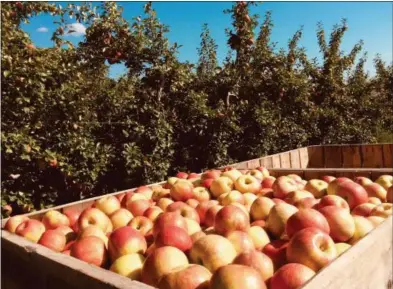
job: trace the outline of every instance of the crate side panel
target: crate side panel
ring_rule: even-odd
[[[383,151],[384,167],[393,167],[393,144],[384,144],[383,147]]]
[[[381,145],[365,145],[361,147],[362,161],[362,167],[367,168],[379,168],[384,167],[383,152],[383,146]]]
[[[345,168],[358,168],[362,167],[361,152],[360,146],[355,145],[357,146],[342,146],[341,151],[342,149],[342,167]]]
[[[324,158],[324,166],[327,168],[340,168],[343,166],[342,161],[342,153],[341,146],[325,146],[327,147],[323,147],[324,153],[323,152]]]
[[[293,150],[289,152],[290,156],[290,167],[293,168],[301,168],[300,152],[299,150]]]
[[[322,146],[311,146],[313,147],[308,147],[308,158],[309,156],[308,168],[323,168],[325,167],[324,160],[324,154],[323,156],[324,151]]]
[[[305,168],[309,167],[309,148],[305,147],[304,148],[300,148],[298,149],[299,155],[300,164],[300,168]]]

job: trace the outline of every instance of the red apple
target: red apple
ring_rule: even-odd
[[[353,182],[352,180],[346,177],[339,177],[329,183],[327,189],[327,194],[330,195],[336,195],[336,191],[339,184],[346,182]]]
[[[186,201],[186,204],[193,208],[193,209],[197,209],[195,208],[199,205],[199,201],[195,199],[190,199]]]
[[[158,248],[166,246],[170,246],[175,247],[184,252],[189,250],[192,246],[192,242],[191,238],[188,233],[184,229],[177,227],[172,226],[168,226],[168,227],[163,228],[158,234],[155,239],[155,244],[157,249]]]
[[[15,232],[16,234],[25,238],[35,243],[37,243],[40,239],[42,235],[45,231],[45,227],[43,223],[37,220],[33,219],[27,219],[21,223],[16,227]]]
[[[264,166],[260,166],[260,167],[255,168],[263,173],[263,177],[265,178],[270,176],[269,170],[265,167]]]
[[[91,225],[83,229],[80,233],[78,237],[78,239],[82,239],[89,236],[95,236],[101,239],[104,243],[107,248],[108,244],[108,238],[106,234],[101,230],[101,228],[95,225]]]
[[[58,228],[56,227],[65,226],[70,226],[70,222],[67,216],[55,210],[51,210],[47,212],[46,212],[42,218],[42,222],[47,230],[52,230]]]
[[[351,209],[352,209],[359,205],[368,201],[368,195],[366,190],[360,185],[354,182],[343,182],[337,186],[336,193],[339,197],[340,196],[346,200],[350,208]]]
[[[349,206],[345,199],[339,196],[335,195],[330,195],[322,197],[318,205],[317,206],[318,209],[320,209],[326,206],[335,206],[343,208],[349,211]]]
[[[366,217],[370,216],[371,213],[374,207],[376,207],[376,205],[369,203],[363,203],[354,208],[351,213],[353,215],[363,216]]]
[[[337,253],[334,242],[329,235],[319,229],[313,227],[309,227],[297,232],[291,239],[288,245],[287,252],[287,256],[288,262],[302,264],[317,272],[337,257]]]
[[[211,185],[215,179],[211,178],[207,179],[202,180],[201,185],[202,186],[208,189],[210,189]]]
[[[108,216],[100,210],[96,208],[86,208],[82,213],[78,221],[78,226],[79,230],[82,230],[91,225],[95,225],[99,227],[105,233],[112,231],[113,227],[113,226]]]
[[[322,176],[321,179],[329,184],[331,182],[336,179],[334,176],[324,175],[326,176]]]
[[[256,169],[252,169],[254,170],[251,170],[246,173],[247,175],[251,175],[252,176],[260,181],[262,181],[264,178],[264,176],[262,172]]]
[[[42,235],[38,242],[38,244],[42,245],[52,250],[57,252],[61,252],[64,250],[66,243],[66,238],[64,234],[57,230],[46,230]]]
[[[261,183],[262,188],[265,189],[272,188],[274,183],[276,180],[276,178],[272,176],[270,176],[263,178],[263,179]]]
[[[109,216],[116,211],[121,207],[120,201],[115,196],[111,195],[107,196],[106,196],[99,199],[95,202],[95,207],[103,212],[107,215]]]
[[[197,200],[198,202],[202,202],[210,200],[210,194],[207,188],[205,187],[198,187],[194,188],[192,192],[193,192],[193,199]]]
[[[205,218],[206,213],[209,208],[213,206],[218,204],[218,201],[214,200],[210,200],[212,201],[201,202],[196,208],[196,210],[198,214],[200,219],[200,223],[203,224],[204,224]]]
[[[232,179],[228,177],[224,176],[220,176],[220,177],[216,179],[211,183],[210,190],[213,196],[216,197],[216,198],[225,193],[230,193],[228,192],[232,191],[234,184]]]
[[[168,206],[166,211],[169,212],[176,212],[180,214],[181,216],[194,220],[199,224],[200,223],[200,219],[198,214],[196,210],[185,203],[181,202],[174,202]]]
[[[363,186],[365,186],[365,185],[373,183],[372,180],[369,179],[369,178],[361,176],[357,176],[359,177],[355,177],[354,180],[357,183]]]
[[[367,203],[374,204],[374,205],[378,205],[382,203],[381,200],[375,197],[370,197],[369,196],[368,201]]]
[[[178,201],[186,201],[189,199],[193,198],[193,186],[190,182],[186,181],[179,180],[174,184],[170,190],[170,194],[173,200]]]
[[[131,201],[127,203],[127,209],[131,212],[133,216],[143,216],[144,212],[150,207],[151,207],[151,203],[150,202],[146,200],[141,199],[139,200]]]
[[[393,205],[390,203],[383,203],[373,208],[373,209],[370,215],[380,217],[387,218],[392,215],[392,207]]]
[[[273,276],[274,270],[274,265],[271,259],[265,254],[256,250],[252,250],[252,251],[245,252],[237,256],[233,263],[236,264],[248,266],[253,268],[257,270],[260,274],[265,282]]]
[[[178,172],[176,175],[177,178],[182,179],[187,179],[188,178],[188,174],[184,172]]]
[[[265,246],[262,250],[263,253],[270,257],[270,258],[273,262],[275,271],[277,270],[285,264],[287,263],[286,251],[288,246],[289,242],[284,240],[273,240]]]
[[[209,207],[205,214],[204,221],[204,223],[201,223],[207,227],[211,227],[214,226],[215,222],[215,218],[218,213],[223,207],[223,206],[218,205],[214,205],[210,207]]]
[[[176,268],[182,266],[188,265],[189,263],[186,255],[180,250],[174,247],[168,246],[164,246],[156,249],[149,255],[144,263],[142,270],[142,275],[141,280],[148,285],[153,286],[157,286],[161,278]]]
[[[164,211],[166,211],[166,209],[170,204],[174,202],[174,201],[168,198],[162,198],[157,202],[157,206],[163,210]]]
[[[157,219],[159,215],[163,213],[163,211],[160,207],[156,206],[154,206],[149,208],[144,212],[144,216],[151,220],[153,222]]]
[[[81,212],[75,209],[69,208],[64,208],[63,210],[63,214],[67,216],[69,220],[69,226],[76,232],[78,232],[78,220],[80,216]]]
[[[141,233],[134,229],[128,226],[126,226],[117,229],[111,233],[110,237],[109,235],[108,249],[112,262],[118,258],[124,255],[136,253],[144,254],[147,248],[147,244],[145,239]]]
[[[304,188],[304,190],[308,191],[313,194],[315,198],[320,198],[325,195],[326,195],[327,191],[328,183],[322,180],[317,179],[313,179],[308,181]]]
[[[165,227],[169,226],[173,226],[181,228],[188,232],[187,223],[184,217],[182,217],[179,213],[175,212],[166,212],[161,214],[160,214],[158,218],[156,220],[153,227],[153,235],[155,236]]]
[[[107,251],[104,242],[99,238],[95,236],[89,236],[82,239],[77,240],[72,246],[70,250],[70,254],[71,256],[86,262],[100,267],[105,265],[107,260]]]
[[[247,232],[250,227],[249,216],[237,207],[232,205],[224,207],[219,211],[215,217],[214,224],[214,228],[217,233],[224,235],[229,233],[232,231],[242,231]]]
[[[270,199],[266,197],[258,197],[252,204],[250,210],[250,214],[253,220],[266,220],[269,214],[271,209],[275,206],[275,203]]]
[[[286,224],[286,233],[290,239],[296,232],[309,227],[317,228],[328,234],[330,233],[329,225],[325,217],[321,213],[316,210],[312,209],[303,209],[298,211],[289,218]]]
[[[141,216],[137,216],[130,221],[128,225],[129,226],[134,229],[138,231],[144,236],[146,237],[150,232],[153,228],[153,222],[149,219],[147,217]]]
[[[69,227],[65,226],[61,226],[55,229],[55,231],[57,231],[64,235],[66,239],[66,242],[68,242],[72,240],[76,239],[76,233]]]
[[[274,196],[275,198],[284,199],[291,192],[299,189],[299,186],[297,182],[292,178],[285,176],[279,176],[274,183],[272,188],[274,192]]]
[[[329,224],[330,230],[330,235],[332,239],[336,242],[345,242],[352,238],[355,232],[355,224],[353,218],[350,214],[348,210],[335,206],[327,206],[320,209],[319,210],[321,214],[325,216],[326,219]]]
[[[238,255],[244,252],[247,252],[251,250],[255,250],[255,248],[254,243],[252,239],[246,232],[240,231],[232,231],[226,235],[226,238],[231,242],[235,249]]]
[[[125,226],[130,222],[133,217],[132,213],[126,209],[124,208],[120,208],[111,215],[110,218],[111,221],[113,226],[113,229],[116,229]]]
[[[308,198],[303,198],[296,201],[295,201],[293,205],[297,208],[300,209],[314,208],[318,207],[319,204],[321,199],[316,199],[313,197],[306,197]]]
[[[250,175],[243,175],[239,177],[238,177],[234,183],[235,187],[236,190],[244,194],[245,193],[251,193],[256,194],[261,188],[260,180]]]
[[[17,215],[10,217],[7,221],[4,227],[4,229],[11,233],[15,233],[16,229],[20,224],[29,219],[27,216],[23,215]]]
[[[290,204],[294,204],[301,199],[308,198],[314,198],[314,195],[310,192],[306,190],[297,190],[289,193],[285,199],[285,203],[286,202]]]
[[[167,274],[164,275],[160,280],[157,287],[161,289],[179,289],[177,288],[186,289],[209,289],[210,287],[209,283],[212,275],[211,272],[204,267],[199,265],[191,264],[175,268]]]
[[[216,179],[221,176],[221,171],[219,170],[209,170],[205,172],[204,172],[201,177],[202,180],[211,179]]]
[[[363,186],[367,192],[369,198],[370,197],[375,197],[381,200],[381,201],[385,201],[387,196],[387,192],[380,184],[376,183],[370,183],[368,184]]]
[[[285,231],[285,227],[288,219],[299,210],[295,207],[291,205],[284,203],[282,204],[278,204],[274,206],[271,210],[267,219],[267,228],[270,233],[276,238],[280,238]]]
[[[280,268],[273,276],[270,281],[270,289],[296,289],[300,288],[315,275],[315,272],[308,267],[301,264],[295,263],[289,263]]]

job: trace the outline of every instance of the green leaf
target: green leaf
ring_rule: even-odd
[[[6,69],[3,73],[4,77],[6,77],[7,78],[10,74],[11,72],[7,70]]]

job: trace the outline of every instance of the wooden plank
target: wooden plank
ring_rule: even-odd
[[[384,167],[383,153],[383,149],[382,145],[365,145],[361,147],[362,163],[362,167],[367,168],[379,168]]]
[[[371,288],[380,289],[388,289],[388,284],[392,285],[392,247],[393,243],[392,236],[392,215],[381,224],[331,263],[320,271],[308,282],[300,289],[335,289],[339,288],[352,289],[367,289]]]
[[[308,168],[323,168],[325,167],[324,160],[324,154],[323,156],[324,151],[322,146],[310,146],[312,147],[308,147],[308,158],[309,156]]]
[[[260,159],[260,165],[269,169],[273,167],[273,162],[272,157],[268,156],[269,157],[264,157]]]
[[[272,168],[280,168],[281,166],[280,159],[279,155],[273,155],[272,158]]]
[[[342,155],[341,146],[327,146],[323,148],[324,152],[323,154],[324,160],[324,167],[329,168],[341,168],[342,166]]]
[[[289,152],[290,156],[290,160],[291,168],[301,168],[300,154],[299,150],[293,150]]]
[[[360,168],[362,163],[360,150],[360,146],[355,145],[357,146],[343,146],[341,147],[342,153],[342,167],[345,168]]]
[[[247,169],[254,169],[260,166],[260,160],[258,159],[253,159],[255,160],[251,160],[247,162]]]
[[[383,151],[384,167],[393,167],[393,144],[383,144]]]
[[[289,152],[284,152],[286,153],[281,153],[279,154],[280,160],[280,167],[283,168],[291,168],[290,156]]]
[[[306,146],[305,148],[301,148],[297,149],[299,153],[300,167],[303,168],[307,168],[309,165],[309,150]]]

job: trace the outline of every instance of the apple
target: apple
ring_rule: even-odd
[[[234,183],[235,187],[236,190],[244,194],[245,193],[251,193],[256,194],[261,189],[261,185],[260,180],[250,175],[243,175],[239,177],[238,177]]]
[[[120,193],[115,195],[115,196],[119,201],[121,205],[122,201],[124,198],[126,194],[125,191],[124,193]]]
[[[185,203],[181,202],[174,202],[168,206],[166,211],[169,212],[175,212],[179,213],[183,217],[191,219],[195,221],[199,224],[200,223],[200,219],[198,214],[196,210]]]
[[[272,188],[274,192],[274,197],[280,199],[285,199],[285,198],[290,192],[295,191],[299,189],[299,185],[293,178],[286,176],[281,176],[276,179],[276,180],[273,185]]]
[[[160,248],[166,246],[170,246],[175,247],[180,250],[184,252],[189,250],[192,246],[192,242],[191,238],[188,233],[188,232],[181,228],[173,226],[168,226],[164,228],[163,228],[157,235],[155,239],[155,246],[156,248]]]
[[[237,255],[235,248],[229,240],[219,235],[211,234],[202,237],[195,241],[190,251],[190,262],[202,265],[207,268],[210,272],[214,273],[217,269],[228,264],[232,263]]]
[[[231,169],[233,170],[226,171],[221,174],[221,176],[224,176],[229,178],[233,181],[231,182],[235,182],[239,177],[243,175],[240,171],[236,169]]]
[[[82,212],[78,221],[78,226],[80,230],[82,230],[91,225],[96,225],[105,233],[112,231],[113,227],[113,226],[108,216],[100,210],[96,208],[87,208]]]
[[[64,250],[66,251],[62,251],[61,253],[66,255],[71,256],[71,250]]]
[[[134,229],[141,233],[142,235],[146,237],[150,232],[153,228],[153,222],[149,219],[147,217],[141,216],[137,216],[130,221],[128,225],[129,226]]]
[[[169,246],[165,246],[160,248],[156,248],[146,259],[143,266],[141,276],[141,280],[148,285],[153,286],[157,286],[161,278],[170,272],[177,267],[183,266],[189,264],[187,257],[182,251],[174,247]]]
[[[199,202],[207,201],[210,200],[210,194],[207,188],[202,186],[203,187],[198,187],[194,188],[192,192],[193,194],[193,199],[197,200]]]
[[[205,171],[201,176],[202,181],[203,180],[210,179],[216,179],[221,176],[221,171],[219,170],[207,170],[209,171]]]
[[[374,228],[376,227],[384,221],[385,221],[385,218],[376,216],[370,216],[366,218],[373,224]]]
[[[329,234],[330,230],[328,222],[324,216],[324,215],[317,211],[313,209],[302,209],[293,214],[287,221],[286,226],[286,235],[290,238],[297,232],[310,227],[317,228],[326,233]]]
[[[273,187],[273,185],[276,180],[276,178],[272,176],[270,176],[263,178],[263,179],[261,183],[261,187],[264,189],[272,189]]]
[[[305,198],[300,199],[296,201],[295,201],[293,205],[297,208],[300,209],[313,208],[317,208],[319,204],[321,199],[316,199],[313,197],[307,197]]]
[[[179,172],[176,174],[176,178],[183,179],[187,179],[188,178],[188,174],[184,172]]]
[[[108,239],[107,235],[103,232],[101,228],[95,225],[91,225],[81,230],[81,231],[78,237],[78,239],[82,239],[86,237],[93,236],[100,238],[104,243],[107,248],[108,246]]]
[[[380,175],[375,182],[376,183],[378,183],[380,185],[386,190],[393,185],[393,176],[391,175]]]
[[[381,201],[385,201],[386,199],[387,193],[386,189],[379,184],[377,183],[370,183],[368,184],[363,186],[365,189],[368,195],[368,197],[375,197],[381,200]]]
[[[122,200],[119,200],[121,205],[121,207],[125,208],[127,203],[135,193],[134,191],[128,191],[124,193],[126,194],[120,199]]]
[[[267,219],[267,228],[270,233],[276,238],[280,238],[285,231],[285,227],[288,219],[299,210],[294,206],[293,206],[289,204],[283,203],[282,204],[278,204],[274,206],[271,210]]]
[[[157,206],[163,210],[164,211],[166,211],[166,209],[169,205],[173,203],[174,201],[168,198],[164,198],[160,199],[157,203]]]
[[[142,186],[138,187],[135,191],[136,194],[140,194],[144,195],[147,199],[151,199],[153,194],[153,191],[150,187],[146,186]]]
[[[160,280],[157,287],[161,289],[179,289],[177,288],[186,289],[209,289],[210,287],[209,283],[212,275],[211,272],[204,267],[200,265],[194,264],[187,265],[175,268],[168,273],[163,276]]]
[[[250,214],[253,220],[266,220],[271,210],[275,205],[275,204],[270,198],[264,197],[258,197],[252,204],[250,210]]]
[[[245,193],[243,194],[245,202],[246,213],[249,214],[251,207],[254,201],[258,198],[255,194],[251,193]],[[242,207],[242,204],[238,203],[233,204],[236,205],[241,205]]]
[[[270,281],[270,289],[296,289],[300,288],[312,278],[316,274],[313,270],[306,266],[301,264],[295,263],[290,263],[283,266],[278,270],[274,274]]]
[[[140,200],[145,200],[149,201],[149,199],[145,194],[139,193],[134,193],[128,200],[127,198],[126,206],[127,208],[127,204],[133,201]]]
[[[290,204],[294,204],[301,199],[308,198],[314,198],[314,195],[310,192],[306,190],[298,190],[290,192],[286,197],[284,201]]]
[[[171,188],[170,191],[170,195],[174,201],[186,201],[189,199],[193,198],[193,191],[194,187],[193,186],[190,182],[182,180],[178,180]]]
[[[215,179],[211,178],[210,179],[206,179],[202,180],[201,185],[201,186],[206,188],[209,189],[210,189],[211,185]]]
[[[19,224],[16,228],[15,231],[16,234],[25,238],[35,243],[37,243],[40,239],[42,235],[45,231],[45,227],[43,223],[37,220],[33,219],[27,219]]]
[[[252,239],[246,232],[240,231],[232,231],[226,235],[226,238],[231,242],[235,249],[237,253],[237,255],[251,250],[255,250],[255,248],[254,243]]]
[[[347,250],[351,247],[351,245],[346,243],[336,243],[335,245],[337,253],[337,256],[340,256],[341,255]]]
[[[326,206],[335,206],[343,208],[349,211],[350,209],[348,204],[345,200],[345,199],[339,196],[335,195],[329,195],[322,197],[320,201],[317,206],[318,209],[320,209]]]
[[[253,242],[254,246],[257,250],[262,250],[270,241],[270,239],[264,228],[263,228],[259,226],[251,226],[248,232],[248,234]]]
[[[302,264],[317,272],[337,257],[337,253],[334,242],[328,234],[314,227],[308,227],[296,233],[291,239],[288,245],[287,252],[287,256],[288,262]]]
[[[147,244],[145,238],[141,233],[134,229],[128,226],[126,226],[117,229],[111,233],[109,237],[108,246],[108,250],[112,261],[114,261],[118,258],[124,255],[136,253],[144,254],[147,248]]]
[[[100,267],[105,265],[107,261],[107,251],[104,242],[99,238],[95,236],[89,236],[78,240],[71,246],[70,253],[71,256],[86,262]]]
[[[214,205],[209,208],[208,209],[205,214],[204,221],[202,224],[208,227],[210,227],[214,226],[215,222],[216,215],[217,215],[219,211],[224,207],[220,205]]]
[[[343,197],[347,202],[351,210],[357,206],[368,201],[368,195],[366,190],[360,185],[356,183],[351,181],[352,182],[344,182],[338,185],[336,189],[336,194],[339,196]]]
[[[61,226],[55,229],[55,231],[57,231],[64,235],[66,239],[66,242],[68,242],[72,240],[76,239],[77,235],[76,234],[70,227],[65,226]]]
[[[372,222],[366,218],[362,216],[353,216],[353,217],[355,224],[355,232],[353,236],[348,242],[348,243],[352,245],[356,244],[359,240],[369,233],[370,231],[374,229],[374,226]]]
[[[362,216],[366,217],[370,216],[371,212],[376,205],[369,203],[364,203],[360,205],[359,205],[352,210],[351,214],[354,215]]]
[[[250,227],[250,223],[248,215],[238,208],[238,207],[231,205],[225,206],[220,210],[219,210],[215,217],[214,222],[214,228],[217,233],[223,235],[230,233],[232,231],[242,231],[247,232]]]
[[[143,216],[144,212],[151,206],[151,204],[148,200],[138,199],[140,200],[131,201],[127,203],[127,209],[131,212],[133,216]]]
[[[219,196],[219,200],[220,204],[224,206],[229,205],[233,203],[236,203],[245,204],[245,200],[244,195],[240,192],[236,190],[233,190],[228,193],[223,194]]]
[[[393,186],[390,186],[387,190],[386,201],[389,203],[393,203]]]
[[[191,239],[193,243],[194,243],[200,238],[204,236],[206,236],[206,232],[205,234],[203,231],[199,231],[191,235]]]
[[[55,230],[47,230],[42,234],[40,240],[39,238],[38,244],[39,244],[57,252],[61,252],[64,250],[66,243],[66,236],[59,231]]]
[[[359,184],[364,187],[365,186],[369,184],[374,183],[369,178],[361,176],[359,176],[354,178],[354,182],[355,182]]]
[[[153,222],[156,220],[159,215],[163,213],[163,211],[160,207],[156,206],[154,206],[149,208],[145,211],[143,216],[148,218],[149,219]]]
[[[120,209],[121,205],[120,201],[115,196],[111,195],[110,196],[106,196],[99,199],[95,202],[95,207],[103,212],[107,215],[109,216],[113,213],[119,209]]]
[[[190,236],[197,232],[201,231],[201,227],[200,227],[199,223],[192,219],[186,218],[185,218],[187,225],[188,233]]]
[[[78,232],[78,220],[80,216],[81,212],[78,210],[71,208],[63,208],[63,214],[67,216],[69,220],[69,226],[76,232]]]
[[[210,284],[210,289],[267,289],[266,285],[260,273],[255,269],[251,267],[242,265],[234,264],[230,264],[221,267],[214,273],[211,279]]]
[[[337,178],[328,184],[327,193],[329,195],[336,195],[336,191],[339,184],[346,182],[353,182],[352,180],[346,177],[339,177]]]
[[[378,205],[382,203],[381,200],[375,197],[370,197],[369,196],[368,201],[367,203],[374,204],[374,205]]]
[[[265,254],[256,250],[252,250],[250,251],[241,253],[241,254],[236,257],[233,263],[234,264],[236,264],[248,266],[253,268],[257,270],[260,274],[265,282],[273,276],[274,272],[274,265],[271,259]]]
[[[256,221],[255,221],[251,223],[251,227],[254,226],[258,226],[264,229],[265,229],[266,225],[266,221],[264,220],[258,220]]]
[[[170,191],[171,190],[162,188],[163,189],[153,191],[151,198],[152,201],[157,202],[162,198],[170,198]]]
[[[318,210],[326,219],[329,225],[330,229],[330,235],[332,239],[336,242],[345,242],[352,238],[355,232],[355,224],[353,218],[350,214],[348,210],[335,206],[327,206]]]
[[[11,233],[15,233],[16,229],[19,225],[25,221],[29,220],[29,218],[27,216],[23,215],[17,215],[10,217],[7,221],[4,227],[4,229]]]
[[[392,215],[392,211],[393,211],[392,207],[393,205],[390,203],[383,203],[372,209],[370,216],[375,216],[385,218],[387,218]]]
[[[274,198],[274,193],[273,189],[269,188],[262,188],[257,195],[258,197],[262,197],[263,195],[263,197]]]
[[[279,240],[273,240],[269,243],[264,246],[262,250],[262,252],[268,256],[273,262],[275,271],[277,270],[285,264],[287,263],[286,251],[288,246],[289,242],[285,240],[281,240],[277,239]]]
[[[51,230],[55,229],[60,226],[70,226],[70,222],[67,216],[55,210],[48,210],[44,215],[41,220],[47,230]]]
[[[125,226],[130,222],[133,217],[132,213],[126,209],[122,208],[116,210],[110,217],[113,227],[113,229],[116,229]]]
[[[264,174],[260,171],[256,169],[255,169],[248,171],[246,174],[251,176],[259,180],[260,181],[262,181],[264,178]]]
[[[201,202],[196,208],[196,210],[198,214],[200,219],[200,223],[203,224],[204,224],[205,218],[206,213],[208,209],[214,205],[217,205],[218,203],[218,201],[214,200],[209,201]]]
[[[296,174],[290,174],[286,176],[294,180],[295,181],[300,183],[300,181],[301,183],[303,179],[298,175]]]
[[[187,232],[188,232],[187,223],[184,217],[183,217],[177,212],[166,212],[161,214],[160,214],[158,218],[156,220],[153,226],[153,235],[156,236],[164,227],[171,226],[175,226],[183,229]]]
[[[327,175],[323,176],[320,178],[327,183],[328,183],[328,184],[336,179],[336,177]]]
[[[233,181],[231,178],[224,176],[220,176],[220,177],[216,179],[211,183],[210,190],[213,196],[217,198],[217,196],[218,198],[221,194],[228,193],[233,190],[234,185]]]
[[[312,179],[308,181],[304,188],[304,190],[308,191],[313,194],[315,198],[320,198],[325,195],[326,195],[327,191],[328,183],[322,180],[316,179]]]
[[[138,280],[138,282],[141,278],[141,275],[143,264],[145,260],[144,256],[140,254],[134,253],[135,254],[130,254],[124,255],[115,260],[110,267],[109,270],[120,275],[127,277],[132,280]]]
[[[269,170],[265,167],[264,166],[260,166],[260,167],[255,168],[263,173],[263,177],[265,178],[270,176]]]

